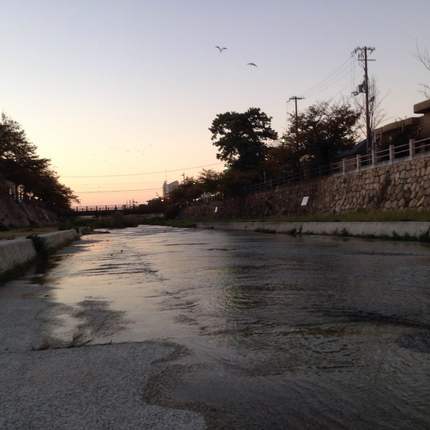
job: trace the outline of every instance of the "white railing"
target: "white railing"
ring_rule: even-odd
[[[370,153],[344,158],[337,162],[327,165],[314,168],[298,175],[287,175],[281,178],[273,179],[266,181],[262,183],[249,186],[246,191],[251,192],[263,191],[287,184],[300,182],[322,176],[339,175],[343,175],[356,172],[363,170],[396,163],[424,156],[430,156],[430,137],[418,140],[412,139],[406,144],[396,146],[392,145],[385,149],[374,151]]]
[[[412,139],[406,144],[396,146],[392,145],[385,149],[373,151],[372,153],[362,155],[358,154],[353,157],[344,158],[338,162],[330,164],[330,172],[334,174],[339,173],[345,174],[349,172],[358,171],[364,168],[370,168],[382,165],[383,164],[391,164],[407,160],[413,159],[417,157],[426,156],[430,156],[430,137],[417,140]]]

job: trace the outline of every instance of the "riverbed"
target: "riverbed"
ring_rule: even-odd
[[[46,307],[37,311],[37,326],[28,331],[21,326],[22,338],[11,340],[4,329],[0,334],[4,350],[63,350],[150,342],[175,346],[176,353],[158,363],[146,381],[143,399],[146,403],[176,410],[192,411],[203,416],[208,428],[261,429],[375,429],[430,429],[430,248],[429,244],[321,237],[310,237],[143,226],[87,236],[21,277],[0,288],[0,299],[14,297],[14,306],[23,306],[25,293],[43,302]]]

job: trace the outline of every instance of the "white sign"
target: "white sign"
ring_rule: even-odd
[[[215,215],[218,211],[218,207],[217,205],[214,209],[214,210]]]
[[[307,205],[309,201],[309,196],[304,196],[302,200],[301,205],[302,207],[307,206]]]

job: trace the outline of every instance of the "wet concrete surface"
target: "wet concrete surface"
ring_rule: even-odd
[[[163,359],[155,364],[143,354],[138,360],[124,361],[125,375],[141,365],[145,367],[139,378],[141,407],[164,407],[165,413],[190,414],[177,420],[189,420],[187,429],[203,427],[202,414],[209,428],[261,429],[342,428],[367,429],[424,429],[430,427],[430,247],[424,244],[313,237],[301,238],[266,234],[174,229],[160,227],[141,227],[86,237],[28,275],[0,287],[0,360],[11,354],[24,354],[26,360],[39,360],[42,354],[59,354],[74,363],[77,354],[95,349],[104,357],[97,366],[120,377],[109,365],[116,365],[128,356],[127,348],[156,344]],[[171,357],[165,342],[172,342],[184,353]],[[100,371],[88,384],[88,390],[94,390],[101,375]],[[7,419],[13,418],[13,402],[8,402]],[[141,428],[136,417],[127,428]],[[32,378],[21,378],[21,390]],[[112,414],[103,423],[114,423]],[[173,421],[166,428],[179,428]],[[27,402],[40,400],[29,395]],[[115,348],[126,348],[122,353],[115,352]],[[112,377],[112,389],[118,382]],[[44,387],[48,396],[50,383]]]
[[[203,418],[194,413],[176,410],[149,404],[143,401],[145,386],[157,360],[169,357],[176,350],[173,346],[147,342],[139,343],[90,346],[70,349],[60,349],[19,353],[0,354],[0,429],[151,429],[162,430],[166,429],[199,430],[206,428]]]

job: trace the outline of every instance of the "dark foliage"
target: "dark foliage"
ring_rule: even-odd
[[[232,197],[244,195],[254,188],[255,184],[265,180],[280,179],[293,176],[298,178],[309,177],[311,171],[321,172],[330,163],[337,160],[339,152],[352,148],[355,144],[357,135],[357,125],[360,113],[347,104],[331,105],[325,102],[311,106],[297,118],[291,117],[290,126],[278,146],[268,145],[278,136],[271,126],[271,118],[259,109],[251,108],[244,113],[230,112],[217,115],[210,128],[213,143],[218,149],[217,158],[226,162],[226,170],[221,173],[208,170],[202,172],[199,178],[185,177],[178,187],[170,193],[166,201],[166,214],[170,219],[180,213],[181,208],[193,203],[212,198]]]
[[[290,126],[283,138],[284,144],[282,148],[287,152],[291,158],[289,161],[296,169],[305,165],[316,167],[327,166],[329,163],[334,161],[340,152],[351,148],[355,145],[357,136],[357,124],[360,117],[360,113],[347,104],[331,105],[328,103],[320,103],[309,107],[305,112],[299,114],[297,124],[293,116],[291,116]]]
[[[24,131],[17,122],[2,114],[0,121],[0,171],[3,178],[11,181],[17,185],[21,186],[24,198],[36,200],[45,203],[43,204],[58,213],[63,213],[69,211],[71,202],[77,200],[71,189],[60,183],[57,174],[50,166],[50,160],[38,157],[36,150],[36,146],[30,143],[27,138]]]
[[[138,207],[136,212],[146,214],[152,214],[156,213],[159,214],[163,213],[166,207],[164,200],[160,197],[157,197],[147,201],[146,204],[141,205]]]
[[[209,129],[212,134],[212,139],[213,143],[218,149],[217,158],[226,162],[228,167],[240,170],[244,170],[259,169],[266,158],[268,143],[276,139],[278,134],[271,128],[271,118],[258,108],[250,108],[245,113],[232,112],[228,112],[217,115]]]

